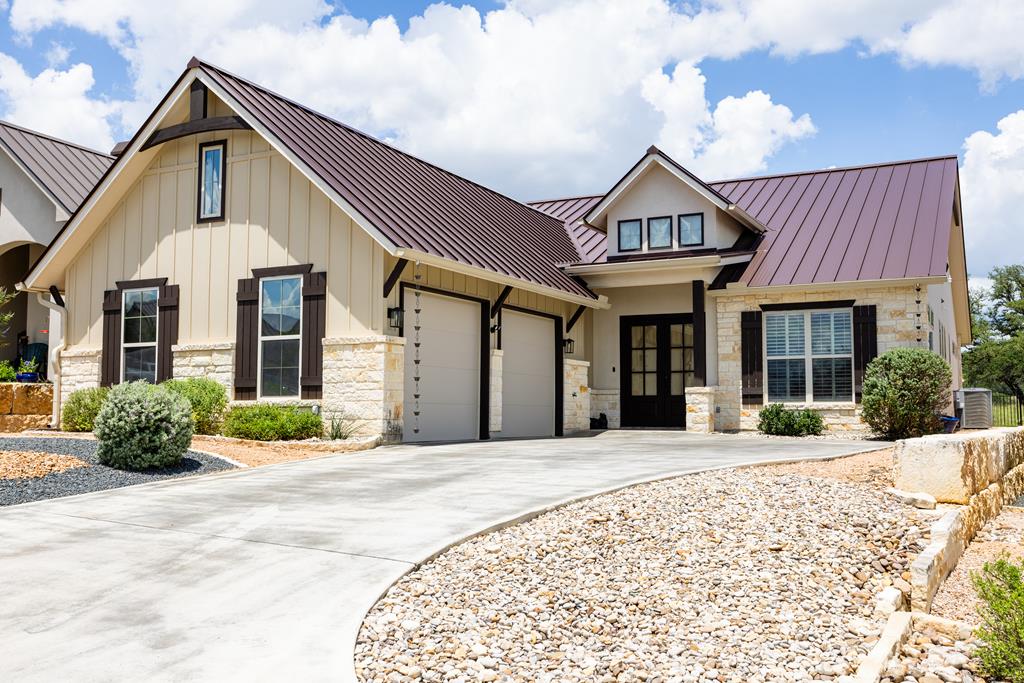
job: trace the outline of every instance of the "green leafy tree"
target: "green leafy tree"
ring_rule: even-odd
[[[963,355],[963,363],[967,384],[984,387],[1016,396],[1019,400],[1024,401],[1024,332],[1008,339],[989,339],[976,345]]]
[[[989,297],[989,312],[991,327],[997,333],[1006,337],[1013,337],[1024,333],[1024,264],[995,267],[989,275],[993,282]]]
[[[3,311],[16,297],[17,293],[9,290],[4,287],[0,287],[0,349],[8,345],[11,341],[8,337],[10,330],[10,326],[14,316],[14,311]]]
[[[989,290],[983,287],[975,287],[969,291],[969,305],[971,320],[973,342],[981,342],[990,339],[992,335],[991,324],[988,315],[988,310]]]

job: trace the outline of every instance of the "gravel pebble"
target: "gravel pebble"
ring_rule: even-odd
[[[0,451],[29,451],[71,456],[87,463],[87,467],[77,467],[35,478],[20,478],[0,480],[0,506],[10,505],[126,486],[160,480],[207,473],[235,468],[229,463],[221,459],[192,451],[187,451],[180,464],[172,468],[134,472],[120,470],[99,464],[96,455],[98,442],[88,439],[35,437],[9,438],[0,438]]]
[[[356,650],[357,673],[365,681],[725,681],[729,682],[831,680],[851,673],[884,627],[884,617],[873,613],[873,597],[879,590],[909,576],[909,564],[925,544],[924,532],[935,513],[901,506],[895,500],[866,486],[795,475],[775,475],[750,469],[706,473],[638,486],[558,509],[528,522],[464,542],[411,573],[388,591],[364,620]]]
[[[964,623],[960,633],[941,632],[927,625],[914,631],[902,646],[899,652],[890,659],[883,673],[880,683],[932,683],[936,681],[948,683],[1007,683],[998,679],[987,679],[979,673],[981,666],[975,655],[979,645],[971,632],[971,625]]]
[[[72,468],[87,466],[87,463],[72,456],[28,451],[0,451],[0,480],[41,477],[51,473],[65,471]]]

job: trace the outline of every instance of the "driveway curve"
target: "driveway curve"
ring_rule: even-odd
[[[779,460],[827,458],[885,447],[877,442],[759,439],[726,435],[619,431],[578,438],[394,447],[146,485],[0,509],[0,641],[5,645],[0,670],[5,679],[23,681],[141,679],[176,680],[353,679],[352,649],[363,617],[380,595],[403,574],[462,539],[563,503],[635,483],[716,468]]]

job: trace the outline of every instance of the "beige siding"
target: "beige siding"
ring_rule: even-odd
[[[315,270],[328,270],[328,337],[383,331],[384,310],[380,296],[384,275],[384,250],[257,134],[237,131],[187,138],[167,143],[68,269],[69,346],[98,347],[102,340],[102,291],[113,288],[118,280],[164,277],[181,289],[180,344],[234,340],[236,280],[250,276],[252,268],[312,262]],[[223,138],[228,139],[226,221],[195,224],[198,142]]]

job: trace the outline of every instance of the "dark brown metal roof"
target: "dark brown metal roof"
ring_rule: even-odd
[[[590,291],[558,268],[558,264],[577,261],[580,255],[560,220],[390,146],[366,134],[204,62],[193,60],[189,66],[197,66],[233,99],[261,125],[397,247],[419,251],[588,298],[595,298]]]
[[[579,253],[578,262],[586,264],[604,262],[607,257],[607,246],[605,233],[582,222],[583,217],[603,199],[603,195],[586,196],[542,201],[528,202],[533,207],[563,221],[566,231],[573,240]]]
[[[114,160],[112,156],[33,131],[0,120],[0,144],[12,157],[44,190],[50,197],[69,213],[73,213]]]
[[[946,274],[954,197],[958,171],[955,155],[925,159],[713,182],[708,185],[768,228],[739,279],[750,286],[769,286],[942,276]],[[601,254],[579,262],[590,263],[606,260],[606,234],[576,223],[603,198],[590,196],[534,202],[534,206],[564,220],[568,234],[584,233],[588,238],[588,254]]]

